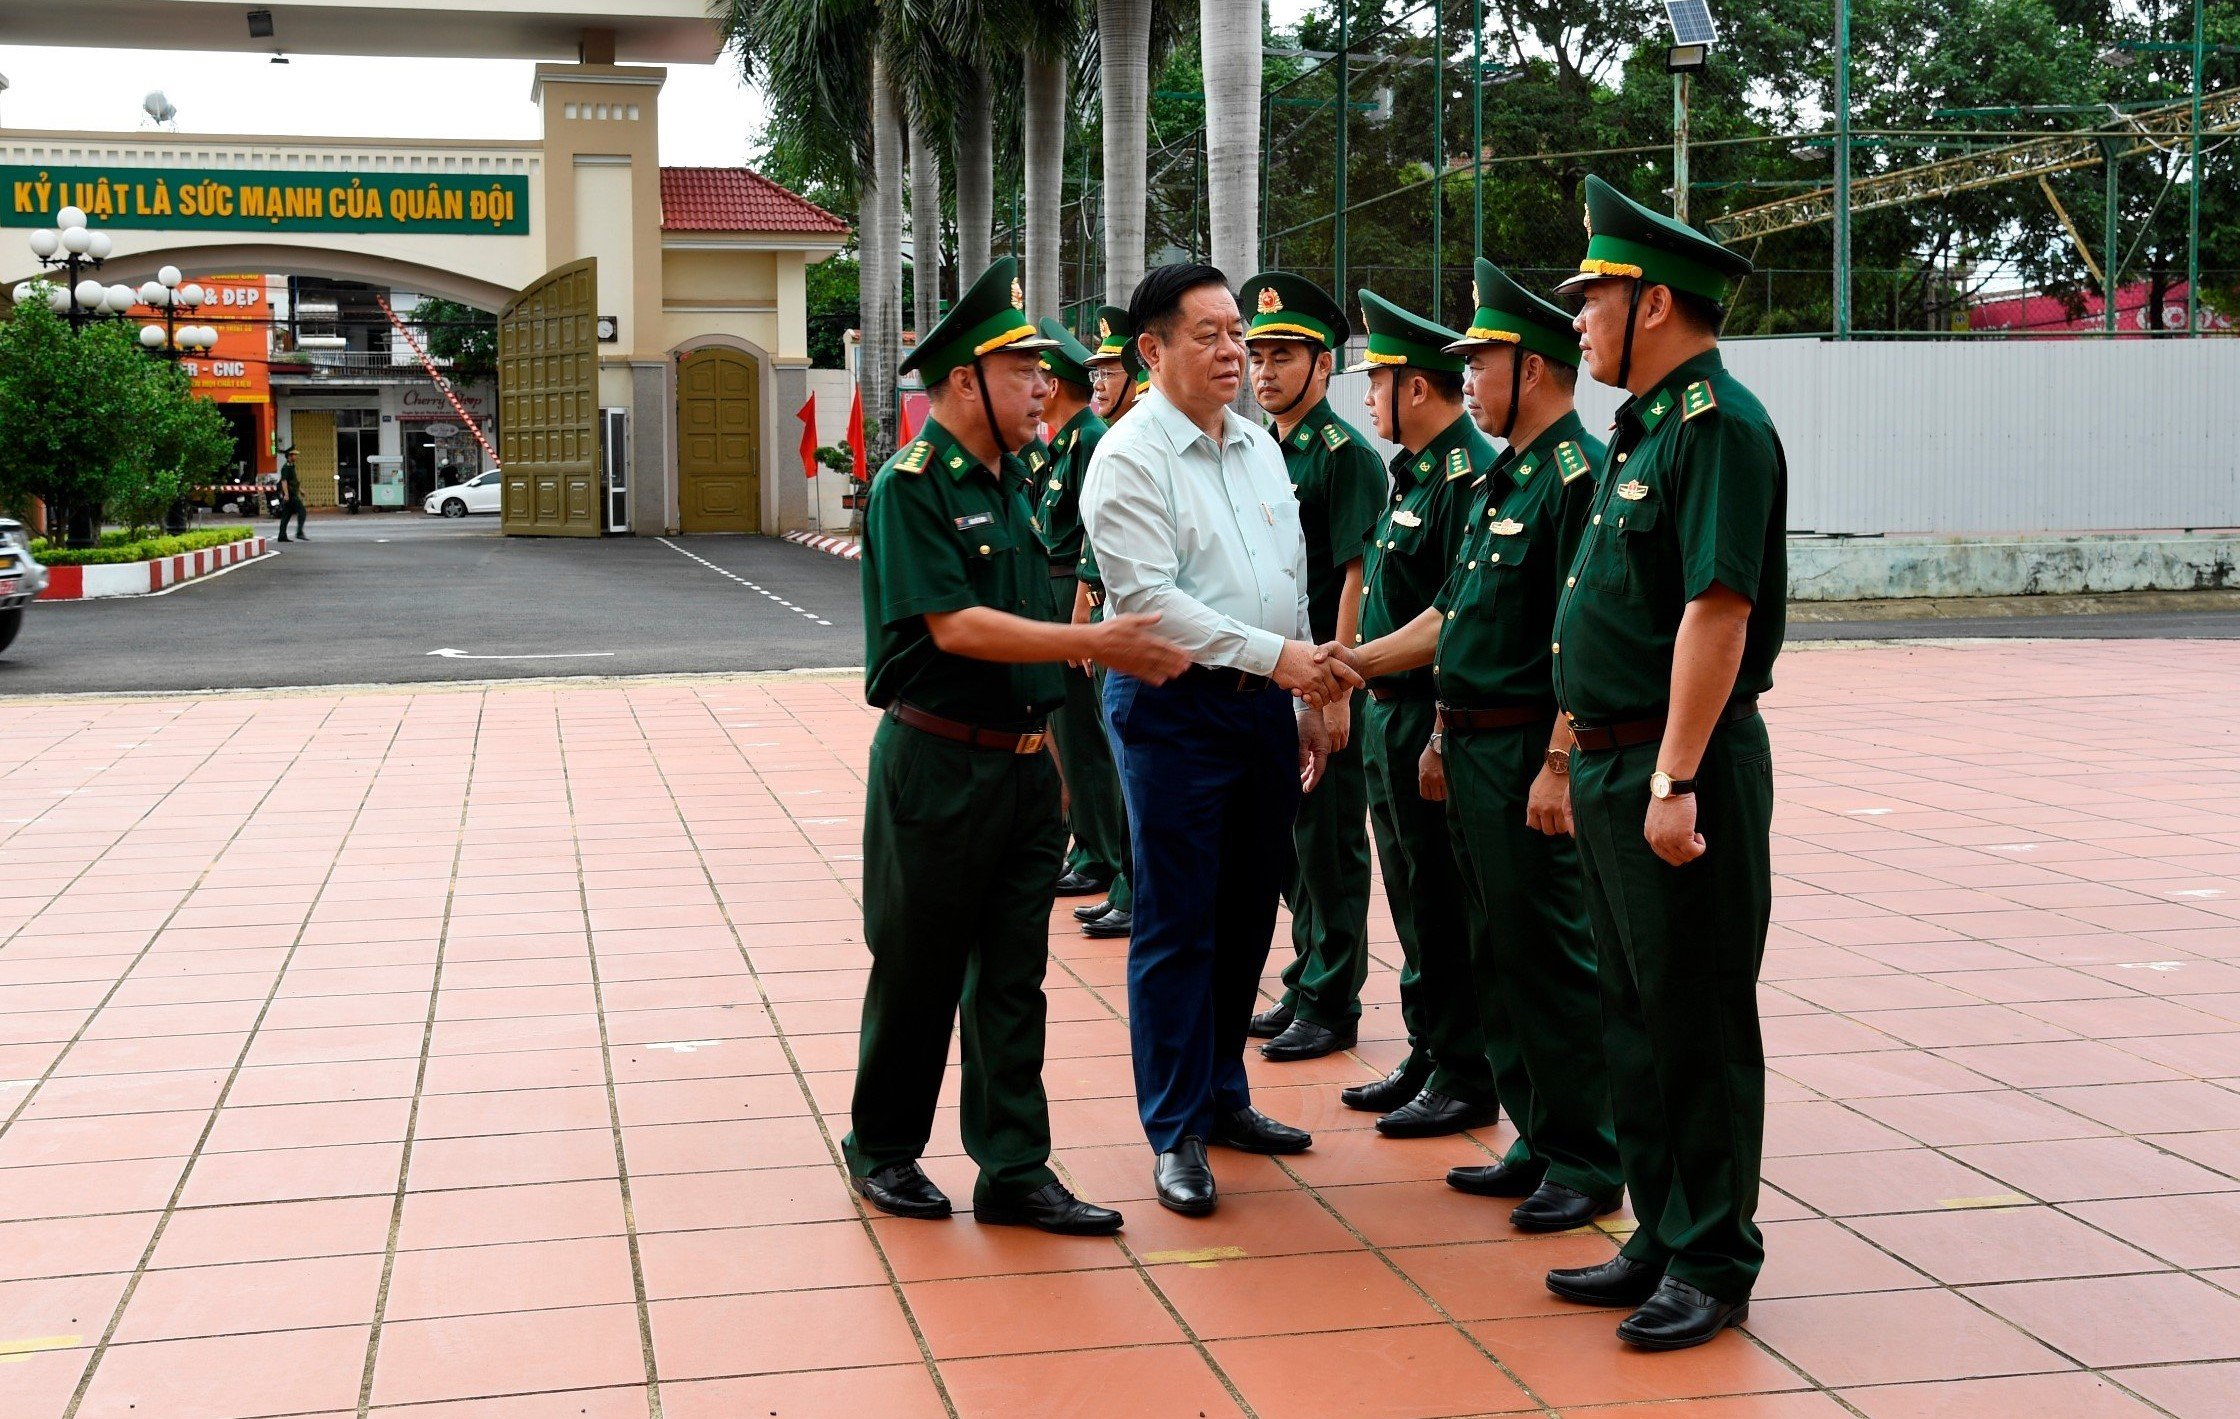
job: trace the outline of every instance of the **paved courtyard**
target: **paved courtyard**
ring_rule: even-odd
[[[1609,1254],[1604,1230],[1528,1240],[1436,1179],[1506,1138],[1382,1142],[1335,1095],[1395,1059],[1394,952],[1381,904],[1364,1044],[1350,1056],[1253,1070],[1267,1111],[1316,1131],[1315,1151],[1286,1161],[1218,1155],[1223,1210],[1190,1222],[1156,1208],[1129,1092],[1121,944],[1087,942],[1054,910],[1049,1081],[1061,1167],[1086,1195],[1127,1209],[1128,1230],[1101,1241],[862,1217],[838,1166],[864,961],[857,908],[862,768],[873,720],[850,679],[779,676],[0,703],[0,1413],[9,1419],[405,1415],[437,1419],[1256,1415],[1268,1419],[1545,1414],[1735,1419],[2233,1416],[2240,1394],[2240,647],[2218,642],[2013,642],[1793,649],[1768,703],[1781,771],[1776,924],[1762,988],[1772,1077],[1764,1276],[1748,1331],[1678,1356],[1624,1352],[1608,1315],[1554,1302],[1539,1273]],[[971,1188],[946,1109],[929,1170],[955,1196]]]

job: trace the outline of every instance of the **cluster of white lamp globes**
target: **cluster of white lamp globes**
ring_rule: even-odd
[[[92,315],[123,316],[140,304],[161,311],[191,312],[201,306],[207,294],[199,284],[185,283],[178,267],[166,264],[155,278],[136,288],[125,284],[105,284],[91,275],[77,282],[74,288],[43,281],[25,281],[14,286],[12,296],[18,306],[39,297],[40,292],[57,315],[70,315],[74,306]],[[109,234],[89,228],[83,210],[66,206],[57,215],[56,228],[35,230],[29,236],[30,249],[43,265],[75,266],[82,261],[97,266],[111,254],[112,244]],[[168,326],[150,323],[140,328],[139,342],[152,352],[169,346],[186,352],[214,349],[219,332],[212,326],[192,324]]]

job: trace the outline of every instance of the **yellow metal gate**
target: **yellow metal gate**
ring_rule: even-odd
[[[503,531],[508,535],[597,536],[601,530],[598,496],[597,377],[595,317],[596,260],[590,257],[548,271],[507,304],[499,318],[499,388]]]

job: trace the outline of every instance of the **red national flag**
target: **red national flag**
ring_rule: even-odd
[[[808,396],[798,415],[804,425],[800,445],[800,451],[805,477],[815,478],[819,470],[817,454],[815,398],[813,391]]]
[[[867,441],[865,433],[861,388],[859,383],[855,390],[847,431],[847,442],[853,453],[853,478],[858,484],[868,482],[867,455]]]

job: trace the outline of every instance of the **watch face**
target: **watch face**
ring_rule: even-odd
[[[1654,798],[1663,799],[1669,796],[1672,781],[1669,775],[1661,770],[1652,774],[1650,782],[1651,793]]]

